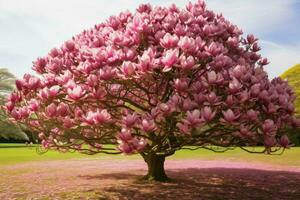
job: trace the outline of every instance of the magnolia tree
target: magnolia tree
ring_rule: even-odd
[[[139,6],[134,14],[127,11],[111,17],[104,23],[98,24],[67,41],[59,48],[52,49],[48,55],[37,59],[33,65],[33,70],[37,72],[38,76],[26,74],[22,80],[16,81],[17,90],[11,94],[5,108],[14,120],[24,124],[34,132],[38,132],[44,148],[62,151],[77,151],[89,154],[103,153],[110,154],[141,154],[148,166],[147,179],[163,181],[167,179],[164,169],[165,158],[172,155],[178,150],[204,148],[216,151],[223,151],[231,147],[239,147],[249,152],[251,150],[244,145],[264,145],[265,149],[261,152],[272,153],[279,149],[289,147],[289,141],[285,129],[299,125],[299,121],[294,116],[294,105],[295,95],[287,83],[278,78],[270,80],[262,67],[269,62],[258,54],[260,48],[255,37],[251,35],[243,38],[241,29],[227,21],[222,15],[217,15],[206,9],[204,1],[187,4],[186,9],[180,9],[173,5],[167,8],[161,7],[153,7],[148,4]]]

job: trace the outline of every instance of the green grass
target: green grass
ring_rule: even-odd
[[[292,166],[300,166],[300,147],[292,147],[294,148],[286,149],[283,154],[279,155],[275,155],[257,154],[249,153],[238,148],[222,153],[216,153],[204,149],[193,151],[184,150],[176,152],[175,156],[173,157],[176,159],[193,159],[216,160],[238,161],[259,162],[269,164],[285,165]],[[262,150],[262,147],[255,147],[256,152],[257,151]]]
[[[8,165],[28,162],[33,161],[43,161],[54,160],[77,159],[81,158],[98,159],[118,159],[125,158],[125,156],[121,155],[117,155],[113,156],[104,154],[89,155],[81,154],[77,152],[72,153],[68,152],[69,153],[63,153],[56,151],[49,150],[48,152],[41,154],[37,153],[36,148],[36,146],[28,147],[26,145],[22,144],[6,144],[0,143],[0,165]],[[135,159],[139,158],[139,155],[135,155],[131,156],[127,156],[126,158]]]
[[[295,166],[300,166],[300,147],[293,147],[295,148],[288,149],[281,155],[250,154],[240,149],[229,150],[229,151],[222,153],[215,153],[204,149],[200,149],[192,151],[188,150],[183,150],[176,152],[176,154],[167,159],[195,159],[212,160],[245,161],[253,162],[254,161],[271,164]],[[35,147],[27,147],[22,144],[0,144],[0,165],[10,165],[35,161],[63,160],[68,159],[82,159],[86,158],[91,159],[141,159],[140,155],[133,155],[129,156],[119,155],[114,156],[101,154],[91,155],[86,155],[75,152],[76,153],[62,153],[55,151],[49,151],[44,154],[38,154]],[[256,149],[261,151],[261,147],[257,147]]]

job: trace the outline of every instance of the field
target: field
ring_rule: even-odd
[[[300,199],[300,148],[292,148],[285,151],[283,155],[266,155],[250,154],[239,149],[234,150],[223,153],[215,153],[202,149],[194,151],[180,151],[166,160],[166,171],[173,181],[166,183],[153,183],[143,182],[139,178],[146,173],[146,167],[139,155],[128,156],[115,156],[99,155],[89,156],[76,153],[61,153],[50,151],[45,154],[40,155],[36,153],[35,147],[24,147],[24,145],[10,144],[0,144],[0,199],[139,199],[216,199]]]

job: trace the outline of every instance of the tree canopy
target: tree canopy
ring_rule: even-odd
[[[17,90],[11,94],[6,105],[7,112],[17,121],[23,123],[38,133],[44,147],[62,151],[75,150],[87,154],[102,153],[115,154],[122,153],[127,154],[140,153],[148,164],[148,178],[165,179],[163,164],[165,157],[174,154],[177,150],[185,148],[205,148],[218,151],[214,146],[224,147],[221,152],[231,147],[239,147],[250,151],[242,146],[264,144],[265,148],[264,152],[270,153],[289,146],[289,141],[285,131],[288,127],[299,125],[299,121],[294,116],[294,101],[296,97],[293,91],[286,82],[278,78],[270,80],[262,67],[268,63],[267,58],[262,58],[259,53],[260,49],[257,38],[252,35],[242,37],[242,31],[223,17],[207,9],[204,2],[200,0],[196,4],[188,3],[185,9],[180,9],[173,5],[169,7],[153,7],[147,3],[138,7],[135,13],[125,11],[116,16],[111,16],[108,20],[78,34],[58,48],[54,48],[44,57],[40,57],[34,63],[33,68],[40,76],[25,74],[23,79],[16,82]],[[116,144],[116,148],[110,146]]]
[[[298,64],[290,68],[280,76],[283,80],[287,80],[289,84],[294,90],[297,97],[295,101],[296,113],[297,116],[300,116],[300,64]]]
[[[7,116],[1,107],[0,114],[0,138],[8,139],[27,140],[28,140],[28,136],[24,133],[18,128],[7,121]],[[15,86],[15,76],[6,69],[4,68],[0,68],[0,106],[4,104],[7,97],[9,93],[10,93],[14,90]]]

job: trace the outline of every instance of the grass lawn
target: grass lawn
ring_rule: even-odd
[[[216,153],[203,149],[193,151],[185,150],[178,151],[175,155],[169,158],[166,167],[168,176],[174,180],[169,183],[151,183],[138,181],[146,172],[146,165],[139,155],[126,156],[120,155],[115,156],[98,154],[92,156],[75,153],[62,153],[51,151],[41,155],[37,153],[35,147],[30,148],[19,144],[0,144],[0,199],[43,199],[47,200],[54,199],[101,199],[114,200],[118,199],[131,200],[135,199],[139,200],[148,199],[158,200],[163,199],[180,199],[184,200],[205,199],[209,200],[228,199],[232,200],[249,199],[269,199],[292,200],[299,199],[300,193],[300,147],[295,147],[287,150],[281,155],[274,155],[252,154],[237,149],[223,153]]]
[[[249,161],[253,162],[253,161],[271,164],[283,165],[292,166],[300,166],[300,147],[295,147],[286,150],[282,155],[251,154],[239,149],[230,150],[223,153],[217,153],[204,149],[200,149],[192,151],[188,150],[183,150],[176,152],[176,154],[167,159],[199,159],[208,160]],[[9,165],[33,161],[38,161],[57,160],[86,158],[93,159],[141,159],[140,155],[133,155],[129,156],[119,155],[114,156],[101,154],[93,155],[91,156],[78,153],[62,153],[54,151],[49,151],[44,154],[38,154],[36,151],[36,147],[28,147],[22,144],[0,144],[0,165]],[[258,151],[262,147],[257,147]]]

